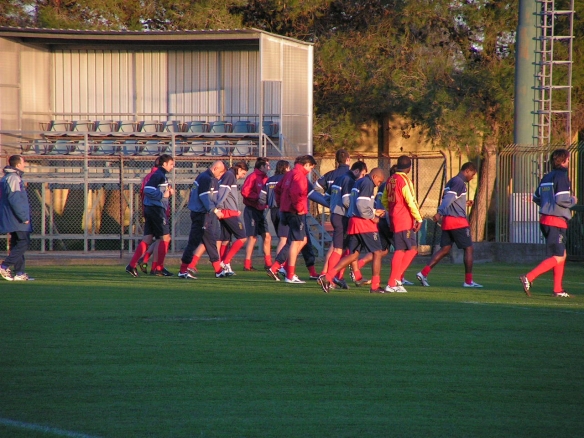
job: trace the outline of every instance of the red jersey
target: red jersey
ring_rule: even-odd
[[[241,193],[244,205],[263,211],[268,206],[259,202],[261,191],[268,178],[265,173],[258,169],[255,169],[245,180],[241,190]]]
[[[394,233],[413,229],[415,222],[422,222],[422,220],[415,197],[413,185],[406,173],[398,171],[387,180],[386,186],[383,196],[382,201],[387,207],[391,229]]]
[[[296,164],[293,170],[286,173],[282,179],[277,183],[274,189],[277,204],[280,206],[280,211],[304,215],[308,213],[308,181],[307,176],[309,172],[302,164]]]

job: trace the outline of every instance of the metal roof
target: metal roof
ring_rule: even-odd
[[[214,30],[151,31],[104,30],[80,30],[10,27],[0,27],[0,37],[15,38],[27,43],[48,44],[105,44],[141,44],[156,45],[195,44],[199,42],[206,44],[212,43],[223,44],[227,42],[234,43],[258,43],[262,35],[269,35],[273,37],[292,41],[298,44],[313,45],[306,42],[256,29]]]

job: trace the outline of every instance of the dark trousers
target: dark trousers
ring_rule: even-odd
[[[24,273],[25,267],[25,260],[24,253],[28,250],[30,242],[30,233],[21,231],[10,232],[10,251],[8,257],[1,263],[5,266],[14,266],[14,272],[17,274]]]
[[[302,247],[301,253],[303,257],[307,268],[314,266],[316,257],[315,256],[314,250],[311,242],[310,233],[308,230],[308,224],[305,218],[305,223],[307,239],[307,243]],[[282,265],[288,258],[290,246],[290,239],[288,239],[284,247],[280,251],[277,255],[275,260]]]
[[[195,250],[202,243],[203,243],[212,263],[221,260],[216,245],[220,232],[220,224],[217,216],[213,213],[203,213],[191,212],[191,227],[188,242],[183,252],[181,259],[182,263],[188,264],[192,261]]]

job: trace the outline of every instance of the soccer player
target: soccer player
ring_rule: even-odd
[[[270,164],[267,158],[261,157],[257,157],[254,170],[246,179],[241,190],[244,206],[244,219],[247,241],[244,264],[244,271],[253,271],[257,270],[252,266],[252,257],[258,234],[263,240],[264,266],[268,267],[272,265],[271,252],[271,236],[269,232],[267,221],[264,212],[267,206],[260,203],[260,193],[268,178],[267,173],[270,168]]]
[[[216,161],[204,172],[198,175],[194,182],[189,198],[188,207],[191,212],[191,228],[187,245],[184,250],[181,259],[179,278],[188,279],[196,279],[195,272],[189,270],[189,265],[192,261],[194,252],[202,241],[208,254],[217,278],[226,276],[220,258],[217,246],[220,232],[220,226],[218,220],[224,216],[216,206],[216,199],[219,186],[219,180],[227,170],[223,161]]]
[[[429,286],[427,277],[434,266],[441,260],[450,253],[453,244],[455,243],[459,249],[463,249],[464,253],[465,279],[462,287],[482,288],[483,286],[473,281],[472,269],[473,265],[473,245],[466,213],[467,207],[473,206],[473,200],[467,200],[467,183],[473,179],[477,172],[476,166],[471,162],[467,162],[461,168],[460,172],[447,183],[443,193],[442,201],[433,219],[436,222],[442,221],[442,231],[440,243],[441,249],[435,253],[428,264],[416,275],[422,286]]]
[[[365,176],[367,172],[367,167],[365,163],[361,161],[356,161],[351,167],[351,169],[335,179],[333,183],[329,186],[330,196],[329,204],[331,213],[330,220],[333,227],[332,248],[327,264],[323,270],[322,274],[326,274],[331,269],[335,267],[343,256],[347,249],[347,229],[349,220],[348,213],[348,209],[350,204],[351,192],[355,182]],[[333,278],[333,282],[342,289],[349,289],[344,279],[340,275]]]
[[[9,281],[31,281],[35,279],[25,274],[25,253],[28,249],[30,244],[30,234],[32,230],[31,220],[30,205],[26,189],[22,178],[24,174],[25,164],[24,158],[19,155],[11,155],[8,160],[8,165],[3,169],[4,175],[0,180],[0,232],[4,234],[10,233],[10,250],[8,256],[0,265],[0,276]],[[13,276],[9,266],[14,266],[15,275]]]
[[[241,161],[234,164],[230,170],[226,171],[219,181],[219,190],[217,198],[217,207],[221,212],[223,216],[220,220],[221,230],[220,258],[224,265],[224,269],[227,276],[232,276],[236,274],[232,269],[230,263],[233,258],[246,242],[244,223],[241,218],[238,203],[239,191],[237,185],[237,180],[244,178],[248,170],[247,162]],[[233,235],[236,239],[229,248],[230,240]]]
[[[166,174],[174,169],[174,158],[168,154],[164,154],[159,157],[160,165],[144,186],[144,216],[145,220],[144,231],[144,237],[138,246],[130,262],[126,267],[126,271],[134,277],[138,277],[136,266],[139,259],[147,250],[154,238],[161,240],[157,249],[158,261],[157,266],[153,266],[154,275],[161,276],[172,276],[172,274],[164,268],[164,260],[167,253],[170,242],[170,228],[167,213],[170,196],[174,194],[173,188],[169,186],[168,180]]]
[[[281,218],[283,224],[289,227],[287,259],[286,275],[285,282],[296,284],[306,283],[299,279],[295,272],[297,257],[300,252],[307,242],[306,217],[308,213],[308,195],[309,193],[307,176],[317,163],[312,155],[305,155],[297,158],[293,169],[285,174],[281,181],[277,183],[274,189],[277,204],[280,206]],[[279,282],[277,274],[279,266],[271,266],[266,268],[267,275]]]
[[[350,254],[342,258],[335,267],[319,277],[318,282],[325,293],[335,288],[332,283],[336,273],[358,259],[361,252],[373,252],[371,285],[369,293],[385,293],[384,289],[380,287],[381,257],[382,250],[377,225],[378,221],[386,214],[385,210],[378,210],[374,209],[375,188],[379,186],[385,178],[383,170],[379,168],[374,168],[371,173],[356,181],[351,193],[350,203],[348,213],[350,217],[347,232],[349,241],[348,246]]]
[[[389,217],[390,228],[393,233],[394,254],[392,260],[390,276],[385,291],[391,293],[407,293],[401,282],[407,268],[417,254],[417,246],[416,233],[421,229],[422,219],[417,204],[413,185],[407,174],[411,172],[411,159],[405,155],[401,155],[397,161],[397,171],[387,181],[382,197],[382,203],[386,207]]]
[[[276,250],[277,255],[287,242],[289,228],[281,223],[280,216],[280,210],[277,204],[274,189],[276,185],[290,169],[290,163],[285,160],[279,160],[276,164],[274,175],[268,178],[260,194],[260,202],[268,207],[271,220],[279,240]]]
[[[533,196],[533,200],[540,208],[540,229],[546,241],[547,249],[549,257],[544,260],[530,272],[519,277],[526,295],[531,296],[530,290],[535,279],[544,273],[553,269],[553,296],[566,298],[570,296],[563,288],[563,277],[566,258],[566,232],[571,215],[570,208],[577,203],[577,198],[571,195],[571,184],[568,177],[568,171],[570,156],[568,149],[558,149],[552,152],[550,160],[552,171],[544,175]]]

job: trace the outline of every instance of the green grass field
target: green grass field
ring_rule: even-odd
[[[263,272],[239,274],[233,278],[214,279],[209,268],[204,266],[197,282],[175,278],[131,278],[122,267],[28,267],[37,282],[0,282],[0,436],[19,437],[63,436],[82,437],[456,437],[580,437],[584,435],[584,265],[567,265],[565,287],[574,297],[565,300],[552,297],[551,273],[535,281],[532,298],[525,297],[517,277],[531,267],[485,264],[475,266],[475,280],[485,285],[485,289],[462,289],[462,265],[441,264],[429,276],[431,287],[410,286],[408,294],[373,295],[358,287],[325,295],[316,284],[288,285],[271,281]],[[407,279],[414,280],[419,264],[408,271]],[[382,279],[389,273],[385,265]]]

